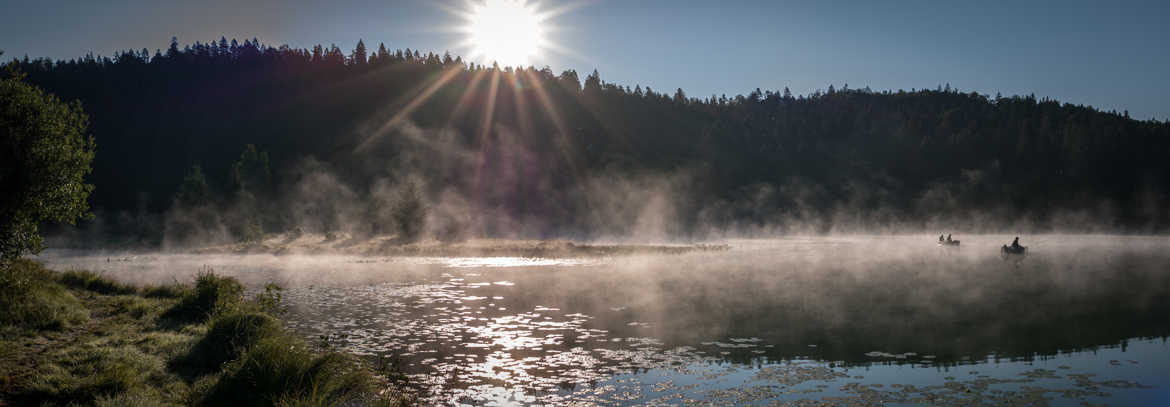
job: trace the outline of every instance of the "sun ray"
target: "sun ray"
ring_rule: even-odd
[[[358,145],[355,151],[361,151],[365,149],[376,140],[388,132],[393,130],[398,124],[416,110],[421,104],[425,102],[437,91],[444,85],[461,72],[463,71],[462,67],[452,67],[443,71],[437,79],[432,82],[429,86],[416,96],[412,98],[408,104],[401,109],[385,123]],[[410,91],[408,94],[415,93]]]
[[[531,134],[532,130],[532,119],[528,107],[528,102],[525,96],[524,87],[521,76],[521,72],[527,72],[527,69],[516,69],[512,75],[508,75],[514,96],[513,100],[516,110],[517,120],[520,126],[521,134]]]
[[[575,178],[580,178],[581,174],[580,175],[575,157],[570,150],[569,133],[561,115],[537,76],[531,71],[523,71],[532,85],[533,93],[535,93],[540,104],[545,113],[550,119],[556,129],[556,133],[552,137],[555,144],[562,159],[569,167],[571,175]]]
[[[584,63],[590,66],[596,66],[597,64],[592,58],[576,52],[553,41],[546,39],[543,43],[542,49],[545,51],[549,51],[566,56]]]
[[[542,10],[538,13],[538,17],[542,20],[547,20],[562,14],[582,8],[591,4],[591,2],[583,1],[576,1],[574,2],[567,3],[552,9]]]
[[[461,116],[468,108],[472,99],[477,91],[480,82],[483,78],[486,72],[482,71],[476,71],[469,82],[467,87],[456,104],[452,109],[451,113],[448,118],[447,123],[451,123]]]
[[[448,13],[462,18],[465,20],[472,18],[472,13],[467,10],[470,10],[474,3],[469,0],[467,1],[463,1],[464,7],[462,8],[451,6],[442,2],[437,1],[423,2],[426,4],[435,7]]]
[[[483,177],[483,172],[486,165],[488,142],[488,138],[492,124],[500,76],[500,71],[492,69],[491,72],[491,77],[488,96],[477,140],[480,150],[476,165],[476,168],[473,180],[473,190],[477,195],[476,199],[480,199]]]

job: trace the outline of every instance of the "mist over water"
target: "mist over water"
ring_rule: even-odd
[[[205,265],[255,288],[271,280],[286,286],[290,326],[312,340],[328,334],[335,345],[357,354],[394,358],[430,401],[454,404],[507,403],[664,404],[684,403],[751,404],[837,397],[873,403],[889,400],[915,404],[951,404],[972,396],[989,403],[1017,398],[1058,405],[1167,403],[1170,314],[1170,238],[1091,235],[1023,236],[1021,243],[1030,247],[1028,256],[1000,257],[999,246],[1012,241],[1008,235],[954,236],[963,242],[958,248],[936,245],[937,235],[860,236],[844,235],[727,241],[730,250],[669,255],[561,258],[487,257],[404,257],[229,255],[47,251],[40,258],[55,269],[82,268],[104,272],[118,280],[142,283],[185,281]]]

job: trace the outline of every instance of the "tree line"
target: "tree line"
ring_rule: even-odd
[[[67,100],[80,100],[90,117],[90,132],[102,148],[94,163],[92,204],[97,212],[162,214],[172,209],[194,167],[211,180],[207,195],[226,196],[240,188],[238,161],[250,144],[266,154],[272,168],[258,207],[274,205],[305,179],[305,160],[326,169],[360,197],[373,193],[378,179],[420,177],[421,195],[436,203],[444,196],[457,195],[477,220],[477,233],[489,235],[584,236],[602,234],[597,218],[605,190],[586,187],[597,179],[669,179],[672,174],[688,174],[670,190],[672,233],[695,234],[713,225],[799,224],[820,232],[844,225],[862,228],[890,225],[930,228],[960,219],[982,219],[986,228],[1024,224],[1037,229],[1054,229],[1088,221],[1113,231],[1153,232],[1170,226],[1165,210],[1170,184],[1170,124],[1034,96],[990,96],[941,86],[925,89],[877,91],[830,85],[826,90],[798,96],[787,90],[755,90],[745,95],[695,97],[680,89],[669,91],[604,82],[596,70],[580,79],[578,72],[485,65],[420,50],[368,49],[361,40],[348,54],[335,45],[305,49],[223,39],[181,46],[175,38],[166,50],[125,51],[112,57],[87,56],[71,60],[27,59],[12,60],[29,81]],[[262,229],[277,231],[301,227],[295,220],[268,219]]]

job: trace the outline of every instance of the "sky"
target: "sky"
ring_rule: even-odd
[[[693,97],[745,94],[757,88],[806,94],[832,85],[881,90],[928,88],[945,85],[990,95],[1030,94],[1107,110],[1128,111],[1134,118],[1170,120],[1170,1],[952,1],[948,0],[848,1],[528,0],[535,9],[561,11],[543,22],[552,48],[543,49],[531,62],[536,66],[549,66],[556,72],[574,68],[583,75],[597,68],[603,81],[670,92],[680,87]],[[165,49],[173,35],[183,44],[221,38],[257,38],[266,44],[308,48],[317,44],[336,44],[348,53],[360,38],[373,49],[382,41],[391,49],[407,48],[466,55],[465,34],[458,29],[469,24],[453,10],[466,10],[475,0],[343,0],[328,2],[301,0],[204,1],[112,0],[92,1],[0,0],[0,48],[6,58],[27,56],[67,59],[90,53],[107,56],[124,49]]]

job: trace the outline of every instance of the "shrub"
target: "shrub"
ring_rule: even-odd
[[[133,294],[137,293],[137,289],[133,286],[119,283],[111,279],[90,271],[73,270],[62,273],[60,279],[63,284],[71,288],[88,290],[102,294],[111,295],[120,295]]]
[[[4,267],[0,267],[0,325],[32,329],[46,329],[59,330],[88,319],[88,313],[79,300],[68,292],[56,279],[52,273],[36,263],[28,260],[16,260]]]

